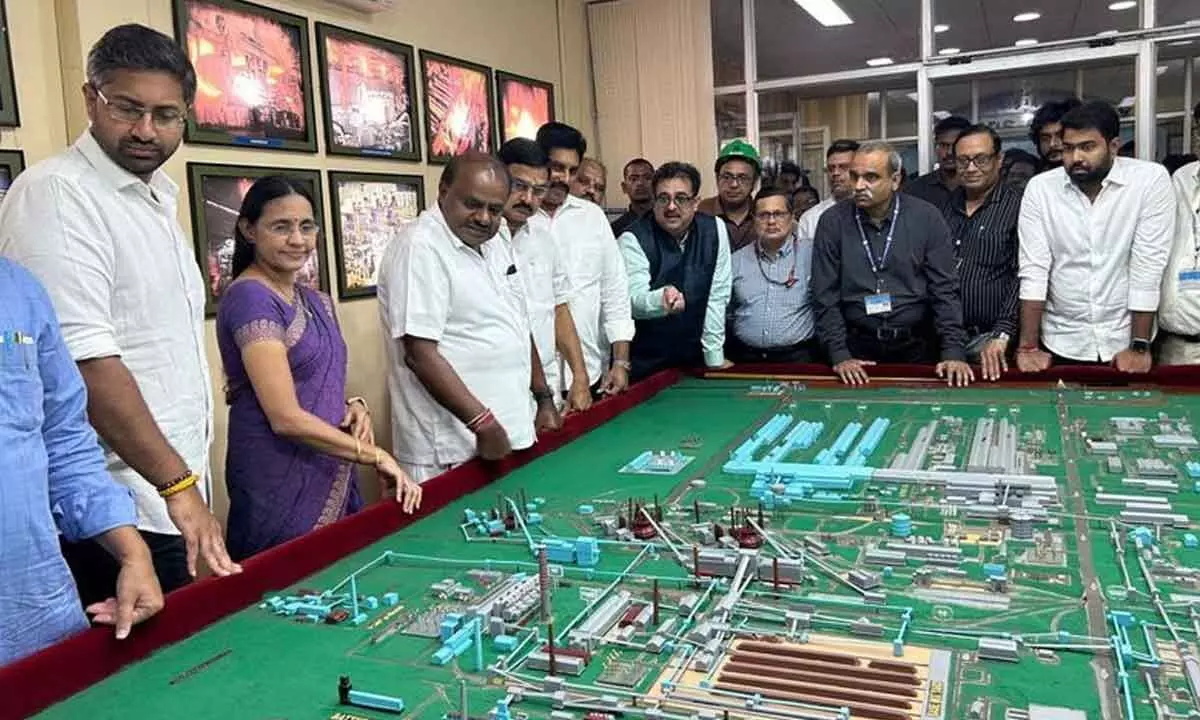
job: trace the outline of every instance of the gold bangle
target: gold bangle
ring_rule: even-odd
[[[358,465],[362,463],[361,456],[361,440],[356,434],[354,437],[356,445],[355,457],[355,461]]]
[[[195,473],[189,473],[186,477],[174,482],[158,491],[160,496],[165,499],[189,489],[195,485],[199,479]]]

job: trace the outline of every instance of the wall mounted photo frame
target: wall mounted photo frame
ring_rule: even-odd
[[[428,163],[445,163],[452,157],[472,149],[487,153],[493,153],[495,139],[490,68],[421,49],[420,54],[425,112],[425,134]]]
[[[375,296],[379,267],[387,247],[398,238],[401,229],[416,218],[425,209],[424,180],[423,176],[331,171],[328,174],[339,300]]]
[[[7,14],[4,1],[0,0],[0,50],[0,126],[9,127],[16,127],[20,125],[20,121],[11,47],[11,34],[7,19]]]
[[[535,139],[537,130],[544,124],[556,120],[555,109],[554,86],[550,83],[497,70],[495,74],[496,78],[497,113],[501,144],[516,137]]]
[[[1,204],[15,178],[26,168],[24,152],[20,150],[0,150],[0,202]]]
[[[188,143],[223,145],[316,153],[317,145],[310,67],[308,19],[239,0],[173,0],[176,39],[185,49],[197,72],[198,90],[186,127],[185,138]]]
[[[234,250],[234,231],[244,195],[257,179],[272,175],[283,175],[304,183],[312,195],[316,220],[321,231],[316,248],[298,279],[310,287],[329,293],[321,174],[318,170],[198,163],[187,163],[187,173],[192,225],[196,258],[205,280],[206,296],[206,312],[210,317],[215,314],[221,296],[232,280],[231,269]]]
[[[422,157],[414,74],[416,69],[413,48],[408,45],[318,22],[316,27],[326,151],[330,154],[375,157],[419,162]]]

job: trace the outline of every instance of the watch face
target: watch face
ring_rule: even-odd
[[[1135,352],[1142,353],[1149,352],[1150,348],[1150,344],[1149,341],[1143,340],[1133,340],[1130,345],[1130,349]]]

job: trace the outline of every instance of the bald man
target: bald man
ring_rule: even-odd
[[[504,165],[492,156],[470,153],[453,158],[441,174],[437,204],[404,228],[388,248],[381,263],[378,294],[389,364],[388,386],[392,412],[394,455],[413,479],[422,482],[478,455],[490,461],[534,444],[535,433],[558,428],[559,421],[554,394],[547,384],[529,325],[525,287],[513,247],[498,231],[510,190],[510,178]]]
[[[574,196],[588,200],[603,208],[607,184],[607,171],[604,165],[596,159],[588,157],[582,160],[576,173],[570,184],[570,193]]]

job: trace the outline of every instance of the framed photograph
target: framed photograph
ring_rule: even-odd
[[[2,203],[13,181],[25,168],[25,160],[23,150],[0,150],[0,203]]]
[[[420,176],[329,171],[329,178],[339,298],[344,299],[375,296],[380,261],[389,244],[395,241],[404,226],[415,219],[424,208],[424,179]]]
[[[328,265],[324,238],[323,201],[320,172],[315,170],[300,170],[288,168],[242,166],[196,163],[187,163],[187,175],[196,257],[205,279],[207,301],[206,310],[209,315],[214,315],[221,296],[232,280],[232,263],[235,245],[234,233],[243,198],[257,179],[272,175],[283,175],[305,184],[313,197],[315,218],[321,231],[316,249],[298,278],[305,285],[326,292],[330,291],[326,269]]]
[[[173,0],[176,35],[196,69],[198,88],[193,110],[187,122],[185,138],[190,143],[225,145],[310,152],[317,150],[311,83],[308,22],[305,18],[237,0]]]
[[[484,66],[421,50],[422,83],[424,95],[427,155],[429,163],[445,163],[452,157],[472,149],[487,153],[494,152],[494,134],[492,112],[491,70]]]
[[[15,127],[20,125],[11,48],[10,34],[4,2],[0,0],[0,42],[2,46],[0,50],[0,126]]]
[[[421,161],[414,75],[415,65],[413,48],[407,45],[318,22],[316,26],[318,55],[321,78],[326,152],[330,154],[379,157],[402,160]]]
[[[517,137],[536,139],[536,132],[543,124],[556,120],[553,84],[497,70],[496,75],[499,125],[501,134],[500,139],[501,143]]]

